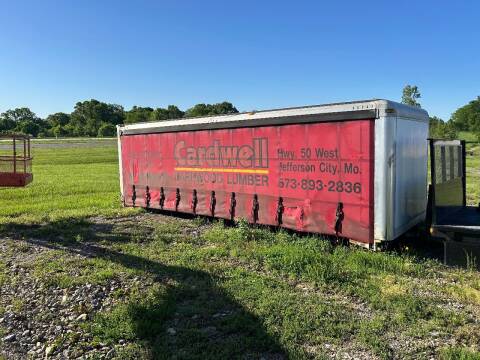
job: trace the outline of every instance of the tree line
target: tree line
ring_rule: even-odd
[[[465,131],[473,133],[480,142],[480,96],[477,96],[477,99],[472,100],[467,104],[459,108],[452,114],[451,118],[447,121],[435,116],[430,117],[430,137],[435,138],[454,139],[458,137],[458,131]],[[406,85],[403,89],[402,98],[402,103],[413,106],[421,107],[420,103],[417,101],[422,97],[417,86]]]
[[[120,105],[106,103],[94,99],[76,103],[73,112],[69,113],[60,112],[49,115],[44,119],[39,117],[27,107],[12,109],[0,114],[0,134],[17,133],[28,134],[34,137],[77,137],[81,136],[94,137],[101,137],[114,136],[116,132],[116,125],[152,121],[162,121],[187,117],[192,117],[238,113],[236,107],[230,102],[224,102],[213,104],[198,104],[184,111],[174,105],[170,105],[165,108],[158,108],[135,106],[127,111]],[[467,131],[475,134],[480,141],[480,96],[456,110],[448,121],[435,116],[430,117],[430,137],[452,139],[457,137],[459,131]],[[420,101],[421,95],[417,86],[406,85],[403,89],[402,102],[409,105],[421,107]]]
[[[116,125],[150,121],[161,121],[186,117],[191,117],[238,113],[237,109],[229,102],[225,102],[213,104],[198,104],[184,111],[180,110],[176,105],[170,105],[165,108],[157,108],[133,106],[131,110],[125,111],[122,105],[106,103],[93,99],[76,103],[73,112],[69,113],[60,112],[49,115],[44,119],[39,117],[27,107],[12,109],[0,114],[0,133],[5,134],[19,133],[28,134],[34,137],[78,137],[82,136],[93,137],[101,137],[114,136],[116,132]]]

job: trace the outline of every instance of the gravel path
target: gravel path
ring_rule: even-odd
[[[126,346],[125,341],[111,347],[101,343],[93,344],[93,335],[88,332],[88,327],[82,326],[97,313],[110,309],[115,303],[115,292],[126,291],[134,285],[148,286],[148,280],[142,281],[138,278],[117,280],[112,278],[102,285],[86,283],[69,287],[68,290],[46,284],[34,276],[31,264],[51,252],[48,243],[8,239],[3,239],[0,243],[0,260],[4,261],[4,271],[8,279],[0,286],[0,353],[8,359],[42,359],[46,357],[54,359],[85,359],[89,358],[106,359],[114,358],[118,347]],[[66,255],[78,259],[85,259],[93,255],[86,245],[85,251],[79,250],[76,254]]]

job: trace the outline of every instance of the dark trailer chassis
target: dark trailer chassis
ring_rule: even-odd
[[[480,238],[480,208],[476,206],[467,206],[466,197],[466,142],[458,140],[447,141],[443,140],[429,139],[431,182],[429,187],[428,198],[427,223],[432,236],[444,240],[444,258],[446,262],[446,241],[452,241],[475,240],[478,247]]]

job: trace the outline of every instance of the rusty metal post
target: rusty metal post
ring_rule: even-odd
[[[24,137],[23,142],[23,156],[24,174],[26,174],[27,170],[26,172],[27,167],[26,158],[26,140]]]
[[[13,173],[16,173],[16,139],[14,135],[13,138]]]

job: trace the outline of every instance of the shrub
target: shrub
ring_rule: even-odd
[[[108,137],[115,136],[116,132],[116,126],[108,123],[103,123],[100,127],[98,131],[98,136],[101,137]]]

